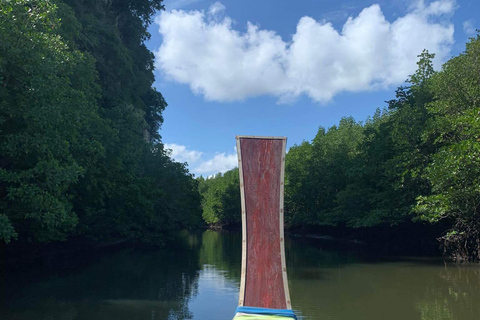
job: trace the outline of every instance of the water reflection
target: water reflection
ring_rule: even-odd
[[[352,319],[431,320],[454,319],[459,320],[480,319],[480,269],[478,265],[458,265],[444,262],[440,259],[426,259],[395,257],[380,257],[363,246],[295,239],[287,247],[287,263],[289,270],[290,293],[292,298],[293,306],[302,319],[323,319],[342,320]]]
[[[207,230],[202,235],[202,245],[200,251],[200,265],[211,265],[220,270],[226,271],[224,276],[239,283],[241,275],[241,244],[242,236],[240,232],[233,231],[219,231]]]
[[[198,320],[229,320],[233,318],[235,310],[237,306],[239,289],[238,282],[230,279],[227,271],[217,269],[214,265],[204,265],[200,274],[198,283],[199,285],[199,290],[197,295],[189,303],[189,308],[193,315],[193,319]]]
[[[191,241],[199,239],[186,238],[184,244],[170,250],[150,250],[130,248],[99,254],[68,255],[67,257],[57,257],[59,261],[37,261],[21,270],[8,270],[4,287],[6,299],[0,308],[0,319],[18,320],[22,319],[130,319],[191,319],[193,315],[188,308],[188,302],[198,293],[199,264],[199,244]]]
[[[437,274],[439,280],[428,283],[423,300],[419,300],[417,307],[421,314],[421,320],[440,319],[480,319],[480,289],[478,284],[480,283],[480,269],[474,265],[461,265],[447,264],[444,268],[439,270]]]
[[[202,235],[202,243],[199,256],[201,268],[198,284],[199,290],[197,296],[189,302],[189,308],[193,314],[193,319],[198,320],[229,320],[233,318],[238,301],[241,263],[241,233],[237,232],[219,231],[206,230]]]
[[[5,299],[0,303],[0,320],[47,319],[109,319],[224,320],[232,318],[238,300],[241,260],[241,232],[206,232],[183,233],[177,242],[177,246],[168,250],[152,250],[129,248],[107,252],[65,256],[47,261],[38,261],[21,269],[8,269],[3,287]],[[328,241],[291,238],[285,243],[291,298],[295,309],[303,320],[329,319],[334,320],[384,320],[440,320],[444,319],[463,320],[480,319],[480,269],[478,265],[458,265],[445,263],[440,259],[420,259],[379,256],[364,246]]]

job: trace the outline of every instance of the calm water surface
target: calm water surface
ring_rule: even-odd
[[[131,248],[92,253],[72,254],[42,259],[18,268],[6,267],[4,279],[0,279],[0,320],[47,320],[66,319],[118,320],[155,319],[178,320],[188,319],[203,320],[230,320],[237,305],[240,276],[241,252],[241,234],[237,232],[222,232],[206,231],[198,234],[183,234],[177,246],[168,250],[160,250]],[[418,320],[480,320],[480,267],[476,265],[458,265],[445,262],[441,259],[427,258],[386,257],[370,251],[365,246],[322,240],[292,238],[285,243],[291,297],[294,309],[301,320]]]

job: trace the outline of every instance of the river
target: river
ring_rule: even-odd
[[[7,267],[1,288],[0,320],[114,320],[164,320],[228,320],[232,318],[237,304],[240,276],[241,252],[241,232],[209,231],[194,233],[182,233],[175,245],[165,249],[118,248],[101,251],[59,255],[39,259],[27,265]],[[446,262],[440,258],[386,256],[359,244],[318,239],[286,238],[286,255],[291,298],[294,310],[302,320],[470,320],[480,319],[480,266],[476,264],[457,264]]]

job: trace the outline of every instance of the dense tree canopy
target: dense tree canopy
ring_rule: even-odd
[[[61,21],[54,13],[56,8],[51,2],[41,1],[34,5],[27,1],[2,2],[0,31],[1,55],[0,117],[1,129],[0,207],[3,230],[0,234],[5,241],[25,232],[34,240],[43,241],[63,239],[77,224],[78,218],[73,212],[68,189],[77,182],[85,172],[84,163],[76,155],[93,162],[104,155],[104,148],[97,138],[97,128],[102,126],[102,120],[98,115],[96,100],[99,90],[93,58],[89,54],[70,49],[57,33]]]
[[[199,184],[199,191],[203,198],[202,204],[203,212],[203,218],[205,222],[211,225],[227,226],[238,225],[241,223],[241,208],[239,182],[239,176],[238,167],[223,174],[220,173],[206,180],[202,177],[198,178]]]
[[[453,226],[443,238],[447,249],[459,259],[472,258],[480,260],[480,35],[468,42],[465,52],[447,62],[441,71],[433,75],[429,84],[434,95],[435,100],[427,105],[428,111],[432,116],[423,133],[423,142],[434,146],[434,150],[424,175],[431,185],[431,194],[421,194],[417,199],[415,210],[423,220],[435,223],[443,219],[453,220]]]
[[[80,235],[99,240],[132,239],[161,244],[169,231],[180,227],[199,223],[200,211],[200,198],[195,181],[184,165],[170,159],[160,140],[159,129],[163,121],[162,112],[167,105],[162,95],[153,88],[153,55],[145,46],[144,41],[149,38],[147,28],[155,11],[162,9],[161,0],[132,1],[44,0],[36,1],[17,0],[0,2],[0,238],[7,243],[13,239],[45,242],[65,239],[70,235]]]

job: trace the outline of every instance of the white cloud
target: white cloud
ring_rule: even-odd
[[[468,20],[463,23],[463,28],[464,32],[468,35],[472,35],[475,34],[476,30],[474,25],[475,23],[475,21],[473,20]]]
[[[219,2],[216,2],[212,5],[211,5],[208,12],[211,16],[218,17],[220,16],[225,12],[226,8],[223,4]]]
[[[189,170],[197,176],[203,175],[204,176],[211,176],[220,172],[223,173],[236,167],[238,164],[236,149],[235,147],[233,153],[217,153],[211,157],[200,151],[196,150],[192,150],[185,146],[172,143],[165,143],[165,148],[171,150],[171,157],[178,162],[188,162]]]
[[[238,166],[238,162],[237,153],[235,152],[230,154],[224,153],[218,153],[212,158],[199,164],[199,165],[192,170],[196,174],[209,176],[220,172],[223,173],[234,168]]]
[[[273,31],[263,29],[249,22],[245,33],[236,30],[231,19],[224,15],[225,7],[217,1],[207,12],[176,10],[163,12],[155,19],[164,41],[156,54],[156,65],[170,80],[189,85],[193,92],[204,96],[206,100],[225,101],[241,100],[260,95],[273,95],[284,101],[292,100],[303,94],[318,102],[327,101],[340,92],[373,90],[400,84],[416,69],[417,56],[425,48],[437,55],[434,63],[437,67],[449,57],[453,41],[454,28],[449,19],[455,9],[453,0],[441,0],[427,4],[420,0],[406,15],[391,22],[386,20],[379,5],[373,5],[362,10],[358,16],[348,18],[341,31],[336,31],[330,23],[305,16],[299,20],[295,33],[287,43]]]
[[[199,160],[202,155],[202,152],[194,150],[188,150],[186,146],[176,144],[172,143],[172,144],[165,143],[165,148],[171,150],[171,156],[175,161],[180,162],[185,162],[190,163],[188,164],[194,163]]]
[[[415,11],[419,14],[424,15],[435,15],[448,14],[453,13],[454,9],[455,11],[455,6],[454,1],[441,1],[443,0],[433,2],[426,6],[424,0],[420,0],[414,4],[413,9]]]

